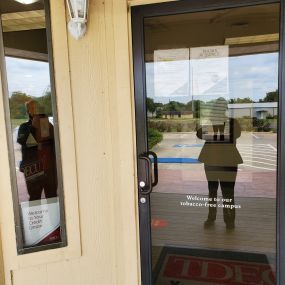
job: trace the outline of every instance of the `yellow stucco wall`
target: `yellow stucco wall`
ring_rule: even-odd
[[[77,285],[81,284],[88,285],[100,284],[105,285],[135,285],[140,283],[138,222],[135,177],[136,172],[135,151],[134,109],[132,87],[132,74],[129,6],[159,2],[165,2],[165,0],[132,0],[90,0],[88,30],[87,34],[81,41],[76,41],[68,36],[66,30],[66,19],[65,0],[51,0],[51,8],[55,72],[61,143],[67,226],[69,244],[68,248],[54,250],[17,257],[16,251],[8,155],[4,156],[0,161],[0,207],[0,222],[2,234],[4,265],[1,267],[1,250],[0,254],[0,267],[5,269],[6,284],[23,285]],[[7,148],[2,98],[0,101],[0,153],[7,153]]]

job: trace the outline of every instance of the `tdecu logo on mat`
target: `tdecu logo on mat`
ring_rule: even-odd
[[[237,285],[275,285],[275,278],[271,266],[267,264],[248,262],[231,260],[215,259],[209,259],[205,258],[179,255],[169,255],[164,264],[164,269],[158,279],[157,285],[163,284],[176,285],[216,284]]]

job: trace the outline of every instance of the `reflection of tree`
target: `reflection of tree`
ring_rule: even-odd
[[[26,118],[26,111],[25,104],[26,102],[31,100],[33,98],[30,96],[26,95],[26,94],[19,91],[15,92],[13,92],[12,95],[9,100],[10,104],[10,108],[11,118],[14,119],[21,119]]]
[[[164,104],[162,103],[157,103],[151,98],[147,98],[147,109],[152,115],[156,112],[156,117],[160,117],[164,114],[169,114],[169,115],[173,114],[177,115],[178,114],[183,114],[183,112],[193,112],[193,118],[200,118],[200,110],[206,105],[215,102],[215,100],[195,100],[184,103],[176,101],[170,101]],[[266,95],[263,99],[259,99],[259,102],[278,102],[278,90],[277,90],[266,93]],[[248,97],[242,98],[233,98],[228,100],[228,103],[232,104],[255,103],[257,102]]]
[[[185,108],[185,104],[175,101],[168,101],[170,102],[164,105],[162,111],[163,109],[164,114],[167,114],[171,116],[169,117],[174,117],[172,116],[177,115],[180,117],[181,117],[181,113]]]
[[[194,119],[201,118],[201,112],[205,111],[207,108],[211,108],[211,106],[215,103],[217,99],[209,100],[202,100],[202,99],[190,101],[186,103],[175,101],[170,101],[167,103],[161,103],[155,102],[153,98],[147,98],[146,104],[148,112],[152,114],[152,117],[161,118],[170,116],[171,119],[176,117],[180,118],[186,115],[192,115]],[[267,92],[263,99],[259,99],[259,102],[263,103],[270,102],[278,102],[278,90]],[[227,101],[230,104],[236,104],[257,103],[249,97],[245,97],[243,98],[232,98]]]
[[[11,119],[22,119],[26,118],[27,114],[26,113],[25,103],[31,100],[36,100],[39,104],[39,105],[43,107],[43,108],[42,112],[51,117],[52,113],[52,109],[51,94],[50,90],[48,90],[40,97],[33,97],[22,92],[18,91],[12,93],[12,95],[9,100],[10,108]]]
[[[146,101],[147,111],[151,113],[152,115],[153,116],[155,112],[157,117],[161,113],[163,106],[163,104],[162,103],[158,103],[154,102],[155,101],[151,98],[147,98]]]
[[[238,98],[230,99],[229,102],[231,104],[248,103],[254,103],[254,102],[251,98],[247,97],[243,98]]]
[[[196,118],[200,118],[201,114],[201,109],[205,104],[205,102],[200,100],[194,100],[192,104],[192,101],[191,104],[193,107],[193,117]]]
[[[51,95],[51,91],[47,91],[43,96],[36,98],[33,99],[36,100],[39,104],[39,105],[44,107],[44,113],[48,116],[52,116],[52,108]]]
[[[277,90],[276,91],[268,92],[265,97],[264,99],[260,99],[259,102],[278,102],[279,93],[277,88]]]
[[[152,115],[153,117],[153,113],[154,114],[156,110],[156,106],[153,99],[151,98],[147,98],[146,100],[146,104],[148,112],[150,112]]]

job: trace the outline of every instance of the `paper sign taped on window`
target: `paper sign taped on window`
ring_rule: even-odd
[[[190,72],[189,69],[189,48],[183,48],[179,49],[155,50],[154,53],[154,97],[172,97],[189,96],[189,86],[190,88],[189,79]]]
[[[191,80],[191,92],[193,96],[211,96],[215,97],[219,96],[228,97],[229,91],[229,46],[209,46],[211,47],[206,47],[190,48],[190,58]]]

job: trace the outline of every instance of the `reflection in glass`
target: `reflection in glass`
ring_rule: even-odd
[[[52,198],[57,196],[57,179],[56,162],[54,140],[54,133],[53,126],[49,121],[48,116],[42,111],[40,111],[40,107],[36,100],[31,100],[25,103],[27,113],[29,118],[27,122],[22,123],[19,127],[17,138],[17,142],[21,145],[22,158],[19,169],[24,175],[26,183],[27,191],[29,195],[29,201],[40,200],[43,192],[44,192],[45,198]]]
[[[52,91],[52,86],[50,65],[48,58],[47,32],[45,26],[45,8],[43,4],[37,3],[37,10],[41,4],[42,9],[35,11],[13,11],[22,16],[17,26],[9,25],[6,19],[13,19],[16,13],[8,14],[2,14],[3,36],[6,56],[5,58],[9,97],[9,110],[12,133],[12,139],[15,162],[15,171],[17,191],[14,202],[18,207],[19,217],[16,217],[16,223],[18,246],[19,253],[25,253],[24,249],[55,244],[60,244],[65,238],[64,234],[62,190],[59,176],[58,153],[58,144],[57,130],[55,125],[56,115],[53,102],[55,95]],[[30,19],[34,15],[38,16],[36,22]],[[26,22],[30,23],[27,29]]]
[[[238,168],[238,165],[242,163],[243,161],[236,146],[237,139],[241,136],[241,129],[238,120],[231,118],[226,118],[225,114],[226,110],[226,100],[223,98],[219,98],[213,102],[209,117],[212,129],[212,134],[208,134],[209,126],[206,126],[206,132],[203,126],[197,126],[197,138],[206,140],[202,148],[198,158],[199,162],[204,163],[204,167],[209,191],[208,200],[208,209],[209,207],[208,217],[204,224],[205,228],[213,226],[217,215],[217,203],[218,197],[217,193],[220,184],[222,195],[222,204],[224,221],[228,230],[231,230],[235,228],[235,208],[240,206],[235,205],[234,196],[234,191]],[[229,130],[225,136],[225,129]]]
[[[145,59],[149,149],[157,153],[159,166],[159,182],[151,195],[153,284],[275,284],[276,234],[276,169],[277,147],[279,23],[279,4],[271,4],[230,9],[147,18],[145,22]]]

